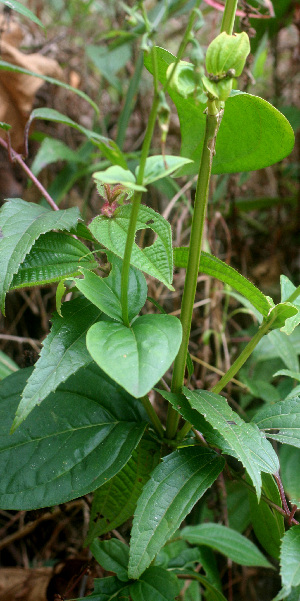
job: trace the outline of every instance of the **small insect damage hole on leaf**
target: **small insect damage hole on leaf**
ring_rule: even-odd
[[[151,246],[154,242],[156,238],[156,234],[149,228],[144,228],[146,229],[141,229],[136,232],[135,239],[136,244],[141,248],[145,248]]]

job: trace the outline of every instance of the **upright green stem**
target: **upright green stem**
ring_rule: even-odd
[[[229,369],[224,375],[218,383],[211,391],[218,394],[228,383],[236,374],[244,364],[249,357],[252,353],[255,348],[264,335],[267,334],[270,329],[270,322],[266,322],[268,321],[262,323],[259,329],[243,350],[239,356]]]
[[[170,83],[174,75],[177,66],[181,59],[184,54],[185,50],[190,38],[190,34],[192,30],[195,20],[197,16],[197,10],[202,0],[198,0],[193,10],[190,15],[186,29],[183,37],[179,47],[178,53],[170,73],[164,85],[164,91],[167,91]]]
[[[128,307],[128,287],[130,263],[132,249],[135,237],[137,220],[142,194],[141,192],[136,192],[133,197],[131,214],[130,217],[124,254],[122,270],[121,294],[122,312],[123,323],[129,328]],[[149,151],[156,119],[159,102],[158,94],[155,94],[154,97],[142,148],[139,169],[137,176],[137,184],[142,186],[146,162]],[[152,50],[152,60],[155,74],[157,72],[156,63],[155,47]]]
[[[221,27],[221,33],[225,32],[229,35],[231,35],[233,31],[234,24],[238,0],[227,0],[226,3],[224,11],[223,16]]]
[[[223,112],[218,112],[214,102],[208,102],[208,106],[206,118],[206,128],[195,198],[191,235],[190,240],[189,255],[180,316],[183,333],[182,342],[177,356],[175,360],[171,390],[174,392],[179,392],[184,382],[184,377],[189,338],[190,334],[192,315],[198,276],[202,243],[204,225],[212,163],[214,152],[217,132],[220,124]],[[170,439],[174,438],[178,426],[179,414],[169,405],[167,421],[166,436]]]

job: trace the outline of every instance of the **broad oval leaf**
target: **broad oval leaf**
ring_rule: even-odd
[[[184,387],[183,392],[192,407],[202,414],[206,421],[224,438],[231,448],[231,454],[242,462],[250,477],[256,490],[258,499],[260,498],[261,490],[261,472],[272,473],[277,473],[279,466],[277,455],[269,442],[255,424],[246,423],[241,419],[237,413],[232,411],[225,398],[214,393],[202,390],[191,391]]]
[[[204,251],[201,252],[199,271],[216,278],[224,283],[228,284],[248,299],[255,308],[265,317],[267,316],[271,308],[271,305],[268,299],[253,283],[248,280],[233,268],[213,255]],[[174,260],[174,266],[182,268],[186,268],[188,263],[188,258],[189,248],[186,247],[173,248]]]
[[[235,93],[226,100],[225,110],[217,138],[215,155],[212,168],[212,173],[226,173],[255,170],[271,165],[281,160],[292,151],[294,143],[294,136],[292,128],[286,118],[276,109],[266,101],[258,97],[243,93]],[[193,160],[193,164],[187,166],[180,170],[180,174],[195,174],[198,170],[201,156],[204,137],[205,119],[203,112],[206,104],[201,104],[191,97],[185,99],[173,90],[168,90],[171,97],[177,109],[180,121],[182,142],[181,154]],[[174,61],[175,57],[167,51],[161,48],[157,48],[158,74],[161,83],[165,85],[167,68]],[[148,70],[152,72],[151,58],[145,55],[145,64]]]
[[[170,224],[160,215],[148,207],[141,205],[139,211],[136,231],[146,228],[151,228],[158,237],[152,245],[142,249],[134,242],[131,257],[131,264],[142,271],[154,277],[164,283],[169,289],[173,290],[172,284],[173,276],[172,235]],[[105,247],[121,258],[123,258],[124,254],[131,211],[131,205],[125,205],[116,210],[114,218],[110,218],[103,216],[96,217],[89,226],[90,231],[98,241]]]
[[[197,447],[187,447],[176,451],[163,459],[162,463],[155,468],[139,499],[133,523],[131,538],[129,568],[129,577],[139,578],[168,539],[172,536],[183,520],[203,494],[213,483],[224,466],[224,459],[210,450]]]
[[[273,405],[269,405],[264,407],[257,412],[252,421],[262,430],[264,431],[266,436],[280,442],[300,448],[300,397],[296,395],[296,397],[277,402]]]
[[[116,261],[112,263],[112,269],[110,273],[107,277],[103,278],[95,274],[84,269],[80,270],[84,274],[84,279],[75,279],[75,285],[89,300],[106,314],[112,318],[122,322],[121,283],[121,274],[122,268],[120,260],[116,257]],[[130,266],[128,288],[128,316],[130,321],[138,314],[146,302],[147,294],[147,286],[144,274]]]
[[[295,306],[290,303],[286,302],[287,303],[280,303],[271,309],[266,320],[270,322],[270,330],[275,330],[280,328],[283,329],[285,325],[287,319],[290,319],[298,315],[299,311]]]
[[[115,573],[118,579],[125,582],[128,581],[128,576],[127,572],[129,555],[129,548],[119,540],[113,538],[109,540],[100,541],[99,539],[93,541],[89,548],[97,561],[104,570]]]
[[[150,314],[138,317],[129,328],[120,323],[110,322],[103,322],[92,325],[87,334],[87,347],[91,355],[98,365],[115,381],[136,398],[141,397],[150,391],[167,370],[176,356],[181,342],[182,330],[180,321],[175,316]]]
[[[230,558],[233,561],[241,565],[252,566],[273,567],[253,543],[237,531],[220,524],[208,523],[192,526],[186,526],[180,533],[180,537],[192,544],[201,545],[205,545],[210,547]]]
[[[127,601],[129,598],[129,587],[127,582],[123,582],[114,576],[109,577],[94,579],[94,589],[92,594],[88,596],[89,601]],[[78,601],[86,601],[86,597],[75,600]]]
[[[10,290],[37,285],[43,285],[59,281],[62,279],[80,274],[79,268],[95,269],[98,265],[93,255],[83,243],[71,236],[67,234],[52,231],[40,236],[33,245],[18,269],[18,272],[14,275],[10,286]]]
[[[147,158],[145,168],[143,182],[144,186],[150,184],[173,173],[180,168],[187,164],[192,160],[181,157],[170,155],[155,155]],[[137,175],[139,168],[138,166],[136,169],[136,175]]]
[[[82,159],[80,153],[73,150],[68,146],[60,140],[54,138],[46,137],[42,142],[38,151],[31,166],[31,170],[36,177],[40,172],[43,169],[47,166],[59,160],[63,161],[67,161],[70,163],[82,163]]]
[[[121,167],[117,165],[113,165],[105,170],[93,173],[93,177],[97,182],[111,184],[116,184],[120,183],[126,188],[130,190],[134,190],[143,192],[148,190],[143,186],[136,184],[136,179],[130,170]]]
[[[159,462],[160,458],[160,445],[153,440],[148,440],[143,438],[137,447],[133,452],[131,458],[121,471],[108,482],[94,492],[91,511],[89,531],[86,539],[85,544],[89,545],[93,539],[114,529],[117,528],[133,515],[135,510],[138,499],[145,484],[148,480],[151,472]]]
[[[5,297],[14,276],[18,270],[25,257],[32,247],[36,239],[41,235],[53,229],[68,230],[75,226],[80,216],[78,208],[72,208],[65,210],[53,211],[36,204],[26,202],[20,199],[13,199],[3,205],[0,212],[0,225],[2,232],[0,240],[0,262],[1,266],[0,279],[0,308],[4,314],[5,304]]]
[[[179,589],[179,585],[175,574],[158,566],[151,566],[140,576],[139,580],[130,586],[130,594],[133,601],[174,601],[178,599]]]
[[[22,390],[32,370],[24,369],[3,380],[0,386],[0,484],[1,507],[9,509],[31,509],[59,504],[88,493],[105,483],[124,467],[143,434],[147,419],[140,403],[121,390],[96,366],[92,365],[79,371],[47,398],[41,406],[35,408],[28,418],[23,428],[10,435],[9,430]]]
[[[44,341],[42,350],[33,371],[28,380],[21,398],[12,427],[13,432],[29,414],[35,406],[40,404],[50,393],[55,391],[58,386],[82,367],[91,363],[91,357],[86,348],[86,334],[91,325],[100,319],[101,311],[84,298],[78,298],[68,302],[63,305],[61,317],[55,312],[52,319],[53,324],[50,333]]]

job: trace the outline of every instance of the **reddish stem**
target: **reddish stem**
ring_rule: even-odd
[[[9,159],[16,162],[20,165],[23,170],[32,181],[52,208],[55,210],[59,210],[59,208],[43,186],[35,176],[23,160],[21,156],[11,148],[10,143],[8,143],[0,137],[0,145],[8,151]]]

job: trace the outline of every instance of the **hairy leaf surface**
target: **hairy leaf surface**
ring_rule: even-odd
[[[282,541],[280,557],[280,570],[282,582],[282,589],[273,601],[278,601],[287,597],[293,590],[293,588],[300,585],[300,564],[299,560],[300,552],[300,526],[298,525],[293,527],[285,533]]]
[[[271,308],[271,305],[267,297],[253,284],[233,268],[209,253],[202,251],[200,261],[200,271],[217,279],[231,286],[250,301],[255,308],[265,317],[267,316]],[[176,267],[187,268],[189,248],[187,247],[173,248],[174,258],[174,263]]]
[[[0,211],[0,225],[1,229],[0,248],[0,261],[1,265],[0,280],[0,308],[4,314],[5,304],[5,296],[11,284],[14,274],[16,274],[20,265],[32,247],[36,239],[41,235],[53,229],[64,230],[69,230],[75,226],[80,216],[78,208],[72,208],[65,210],[53,211],[36,204],[26,202],[20,199],[13,199],[3,205]]]
[[[268,437],[283,443],[291,445],[300,448],[300,397],[297,396],[283,401],[280,401],[272,405],[265,406],[256,413],[252,421],[262,430],[263,430]]]
[[[83,243],[71,236],[66,234],[51,231],[40,236],[34,244],[19,267],[18,272],[14,275],[10,286],[10,290],[37,285],[43,285],[55,282],[72,276],[79,275],[79,268],[93,269],[98,266],[93,255]]]
[[[174,289],[171,285],[173,277],[173,268],[172,237],[170,224],[162,217],[151,208],[141,205],[139,211],[137,225],[137,231],[142,229],[149,228],[153,230],[157,236],[155,242],[142,250],[135,242],[133,246],[131,258],[131,264],[137,268],[163,282],[170,289]],[[116,210],[114,218],[110,218],[103,216],[96,217],[89,226],[90,231],[101,244],[110,250],[119,257],[123,258],[124,253],[131,210],[131,205],[125,205]]]
[[[100,319],[101,311],[84,298],[78,298],[63,304],[61,316],[54,312],[51,332],[46,338],[39,358],[22,394],[22,398],[17,410],[12,429],[13,432],[30,413],[35,406],[40,404],[50,393],[55,391],[59,384],[65,381],[82,367],[91,363],[92,359],[87,349],[85,340],[88,329]]]
[[[183,392],[193,408],[200,412],[213,428],[217,430],[230,446],[232,450],[231,454],[241,461],[248,473],[256,489],[258,498],[260,498],[261,486],[261,472],[272,473],[276,473],[279,468],[279,464],[277,456],[271,445],[266,439],[255,424],[249,424],[244,422],[237,413],[232,411],[224,397],[211,392],[201,390],[195,391],[191,391],[184,387]]]

